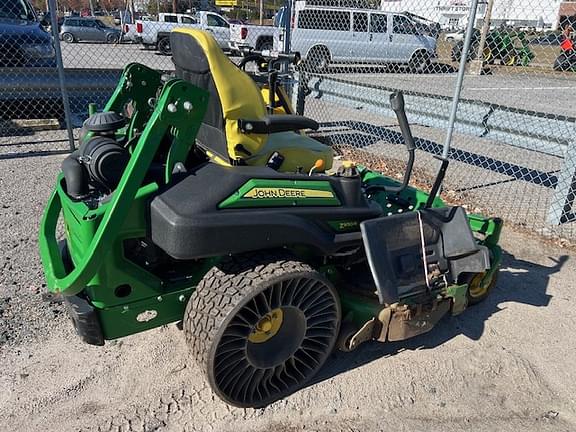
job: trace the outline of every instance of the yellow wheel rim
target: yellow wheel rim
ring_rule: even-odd
[[[483,57],[486,61],[490,60],[492,56],[491,49],[487,47],[483,49]]]
[[[282,309],[278,308],[271,311],[265,315],[258,321],[249,335],[248,340],[253,343],[263,343],[267,341],[277,334],[283,322],[283,314]]]
[[[511,56],[506,63],[507,66],[512,66],[514,65],[516,60],[515,56]]]
[[[469,295],[473,298],[477,298],[481,297],[485,295],[489,288],[490,284],[490,280],[485,277],[487,273],[479,273],[473,277],[469,284]]]

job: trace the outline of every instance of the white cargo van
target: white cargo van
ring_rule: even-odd
[[[331,63],[372,63],[385,64],[390,63],[407,64],[413,72],[425,72],[436,55],[436,38],[427,35],[418,30],[417,23],[410,17],[401,13],[393,13],[369,9],[338,8],[306,5],[298,0],[292,20],[291,50],[300,52],[308,68],[318,72],[325,71]],[[275,49],[281,48],[281,35],[275,42]],[[277,22],[283,22],[281,15]]]

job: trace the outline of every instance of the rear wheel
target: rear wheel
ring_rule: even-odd
[[[431,59],[429,53],[425,51],[419,51],[414,53],[409,63],[409,68],[412,73],[420,73],[418,74],[429,72],[431,64]]]
[[[117,34],[109,34],[106,39],[106,42],[109,44],[115,44],[119,42],[119,35]]]
[[[246,256],[226,258],[204,276],[187,305],[184,322],[186,337],[194,358],[202,368],[214,392],[229,404],[241,407],[262,407],[290,394],[300,388],[314,376],[333,349],[338,335],[341,314],[338,296],[330,282],[309,266],[285,255],[260,253]]]
[[[461,60],[464,43],[460,41],[455,44],[452,49],[451,53],[451,57],[452,61],[457,62]]]
[[[71,43],[75,42],[75,40],[74,36],[70,33],[64,33],[62,36],[62,40],[67,43]]]
[[[553,67],[555,71],[568,71],[572,70],[576,71],[576,53],[569,55],[565,53],[561,53],[557,58],[554,63]]]
[[[167,55],[171,55],[171,51],[170,40],[168,37],[163,37],[158,41],[157,48],[162,54]]]
[[[518,65],[518,59],[517,55],[513,53],[509,53],[504,56],[502,60],[502,63],[507,66],[514,66]]]
[[[494,58],[493,54],[492,49],[488,47],[484,47],[483,52],[483,61],[488,64],[490,64],[494,62]]]
[[[262,39],[257,42],[256,49],[260,51],[267,50],[272,50],[273,48],[273,41],[270,39]]]
[[[320,47],[316,47],[311,49],[307,56],[305,63],[308,69],[312,72],[321,73],[325,72],[328,68],[330,64],[330,54],[327,48]]]

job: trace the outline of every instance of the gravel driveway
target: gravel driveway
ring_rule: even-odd
[[[27,151],[64,150],[66,145],[34,143],[0,149],[0,430],[13,432],[98,430],[129,431],[351,431],[576,431],[576,365],[575,308],[576,254],[507,229],[501,241],[506,252],[499,284],[489,299],[460,316],[445,318],[432,332],[403,343],[367,344],[351,354],[334,353],[315,383],[286,399],[260,410],[230,408],[212,394],[195,365],[190,361],[181,331],[174,324],[109,343],[103,349],[82,344],[74,334],[59,301],[46,295],[37,248],[37,232],[41,215],[63,155],[34,156]]]

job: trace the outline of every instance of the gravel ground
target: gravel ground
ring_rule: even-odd
[[[28,151],[57,151],[65,149],[66,143],[34,143],[0,148],[0,301],[0,431],[68,431],[89,430],[112,431],[277,431],[406,431],[576,431],[576,397],[573,387],[576,377],[576,343],[574,339],[576,254],[508,229],[501,240],[506,252],[499,285],[488,300],[458,317],[445,318],[432,332],[403,343],[367,344],[350,354],[334,353],[313,384],[284,400],[260,410],[231,409],[213,395],[189,357],[181,331],[174,324],[113,342],[102,348],[83,345],[74,334],[61,305],[45,294],[44,282],[37,252],[38,222],[63,156],[46,153],[38,157]]]

